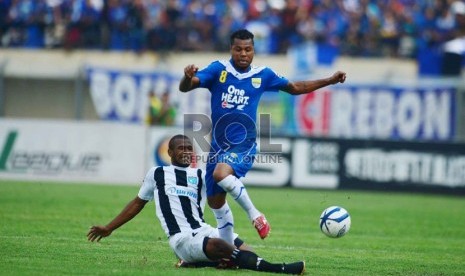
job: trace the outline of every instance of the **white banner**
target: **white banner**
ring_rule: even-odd
[[[246,184],[257,186],[268,186],[279,187],[287,185],[291,179],[292,167],[291,150],[292,152],[292,140],[287,138],[272,138],[269,142],[273,146],[279,145],[279,152],[275,153],[270,153],[262,152],[260,143],[258,143],[258,153],[255,158],[254,163],[252,168],[242,180]],[[260,142],[259,138],[258,142]]]
[[[183,114],[210,114],[210,93],[205,89],[199,88],[189,93],[182,93],[178,91],[179,82],[181,76],[167,72],[146,72],[124,71],[113,69],[94,67],[88,67],[86,73],[94,106],[99,116],[103,120],[118,121],[138,123],[145,123],[149,106],[149,93],[152,92],[158,97],[162,97],[165,92],[168,92],[169,98],[168,103],[177,108],[177,114],[175,120],[175,125],[180,126],[183,124]]]
[[[338,174],[338,147],[337,143],[322,141],[312,141],[308,139],[280,138],[272,138],[269,143],[279,147],[279,152],[273,153],[260,152],[256,157],[252,168],[243,179],[243,183],[258,186],[271,186],[275,187],[288,186],[303,188],[337,189],[339,183]]]
[[[317,92],[296,97],[295,112],[297,127],[297,132],[306,136],[311,136],[343,138],[398,140],[450,141],[454,137],[456,130],[456,111],[457,105],[455,101],[457,89],[450,86],[440,86],[436,85],[426,87],[402,87],[377,85],[369,86],[337,86],[326,89],[321,89]]]
[[[127,124],[95,122],[89,123],[66,121],[58,121],[2,119],[0,123],[0,179],[32,180],[48,180],[72,182],[89,182],[115,184],[135,184],[139,185],[144,176],[146,168],[145,164],[146,130],[145,126]]]

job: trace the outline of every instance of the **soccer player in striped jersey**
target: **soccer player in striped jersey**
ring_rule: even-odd
[[[256,151],[256,119],[258,104],[261,96],[264,92],[281,90],[293,95],[305,94],[326,86],[345,82],[346,74],[340,71],[335,72],[332,76],[323,79],[292,82],[276,73],[268,67],[257,67],[251,65],[254,55],[254,35],[247,30],[238,30],[230,36],[230,47],[231,59],[215,61],[202,70],[193,64],[186,66],[179,86],[180,92],[187,92],[199,87],[207,88],[211,93],[211,112],[212,128],[211,147],[206,169],[207,194],[209,206],[213,209],[216,219],[221,238],[231,243],[233,241],[234,223],[232,212],[226,200],[226,193],[230,194],[246,212],[262,239],[267,237],[271,228],[264,215],[253,204],[240,178],[245,176],[247,172],[251,169]]]
[[[189,263],[210,262],[218,262],[228,258],[233,265],[241,268],[259,271],[292,274],[302,274],[305,269],[304,261],[286,264],[275,264],[267,262],[248,249],[235,233],[235,244],[227,242],[219,237],[218,230],[204,222],[203,214],[205,203],[205,184],[202,170],[190,167],[193,155],[193,147],[189,138],[183,135],[175,135],[169,142],[168,153],[171,158],[172,165],[155,167],[151,168],[147,173],[137,196],[109,223],[105,226],[92,226],[87,235],[89,241],[99,241],[104,237],[109,236],[112,232],[132,219],[142,210],[148,201],[155,200],[156,214],[169,240],[169,245],[178,257],[185,262]]]

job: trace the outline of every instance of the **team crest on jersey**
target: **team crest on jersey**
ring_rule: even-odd
[[[255,88],[259,88],[261,85],[261,78],[253,78],[251,79],[252,85]]]
[[[197,185],[198,183],[198,178],[194,176],[188,176],[187,179],[188,184],[191,185]]]

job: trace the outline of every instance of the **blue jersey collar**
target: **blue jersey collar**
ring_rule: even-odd
[[[251,70],[251,66],[250,64],[246,70],[243,70],[243,69],[236,67],[236,66],[232,58],[229,61],[236,71],[240,73],[246,73],[250,71]]]

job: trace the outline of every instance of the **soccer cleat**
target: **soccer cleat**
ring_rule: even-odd
[[[184,260],[179,259],[175,266],[177,267],[175,268],[195,268],[214,267],[224,269],[234,268],[233,266],[229,266],[230,264],[225,261],[223,265],[221,262],[204,261],[194,262],[189,263],[184,261]]]
[[[264,239],[269,235],[271,228],[264,215],[263,214],[261,215],[252,221],[254,222],[252,222],[258,233],[261,239]]]
[[[177,267],[175,268],[189,268],[194,267],[192,266],[188,263],[184,261],[181,259],[179,259],[175,266]]]
[[[303,275],[305,271],[305,263],[304,261],[300,261],[298,262],[286,264],[283,264],[283,271],[281,271],[285,274],[302,275]]]

